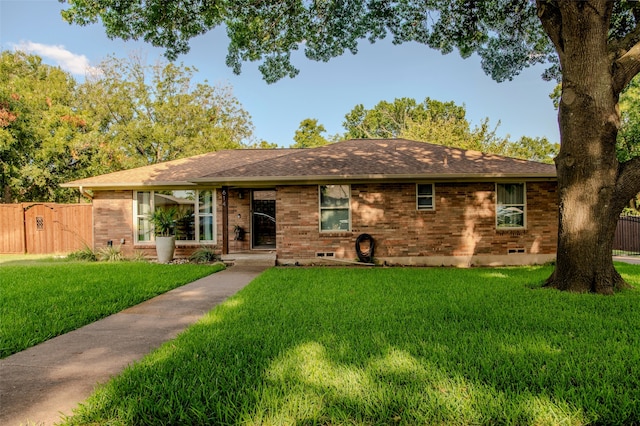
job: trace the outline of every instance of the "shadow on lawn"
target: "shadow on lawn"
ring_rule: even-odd
[[[617,315],[634,311],[639,299],[634,293],[613,303],[614,298],[529,290],[525,284],[548,274],[550,270],[513,268],[496,270],[380,269],[356,273],[325,269],[314,279],[308,279],[308,272],[295,269],[276,269],[268,271],[233,298],[218,307],[199,323],[101,389],[85,408],[87,416],[74,419],[78,422],[117,418],[125,423],[259,424],[584,424],[589,422],[626,423],[639,420],[638,376],[629,374],[637,367],[639,314],[617,319]],[[479,276],[483,283],[470,285]],[[613,305],[619,310],[607,315]]]

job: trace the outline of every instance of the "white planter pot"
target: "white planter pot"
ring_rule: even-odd
[[[174,256],[175,246],[175,236],[166,237],[156,236],[156,243],[157,259],[159,263],[167,263],[172,261]]]

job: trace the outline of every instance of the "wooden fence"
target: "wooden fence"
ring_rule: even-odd
[[[617,227],[613,247],[613,253],[616,255],[640,255],[640,216],[624,215],[620,217]]]
[[[93,243],[92,204],[23,203],[21,204],[0,204],[0,253],[27,253],[38,254],[70,252],[81,249],[86,245],[92,247]]]

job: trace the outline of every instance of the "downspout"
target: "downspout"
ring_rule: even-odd
[[[228,187],[223,185],[222,190],[222,254],[225,255],[229,254],[229,234],[228,225],[229,221],[228,218],[229,214],[228,207]]]
[[[89,200],[93,200],[93,197],[88,191],[84,190],[83,186],[79,186],[80,195],[85,197],[89,199]]]
[[[92,205],[91,210],[91,226],[92,232],[91,236],[92,240],[91,248],[95,250],[95,240],[96,242],[95,234],[95,230],[96,232],[95,226],[94,207],[92,202],[93,200],[93,195],[84,189],[83,186],[79,186],[79,191],[81,195],[89,199],[90,200]],[[79,202],[80,204],[80,200],[78,200]]]

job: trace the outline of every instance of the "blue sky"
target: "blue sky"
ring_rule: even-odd
[[[301,121],[306,118],[317,119],[327,130],[326,136],[344,132],[342,125],[345,115],[359,103],[370,109],[381,100],[392,101],[396,98],[407,97],[422,101],[427,97],[441,101],[452,101],[467,108],[467,117],[474,127],[486,116],[494,126],[500,121],[498,135],[509,134],[514,141],[522,136],[546,137],[553,142],[559,142],[557,115],[549,98],[555,84],[541,80],[542,68],[527,69],[511,82],[496,83],[483,73],[477,58],[462,60],[456,52],[446,55],[414,43],[394,46],[387,40],[373,44],[362,40],[357,55],[348,54],[325,63],[310,61],[300,55],[294,56],[294,64],[301,70],[299,76],[269,85],[263,81],[255,63],[244,63],[241,76],[234,75],[225,64],[227,42],[224,30],[218,29],[192,41],[190,53],[179,58],[178,62],[198,68],[197,78],[213,84],[221,83],[232,87],[234,95],[253,118],[255,140],[266,140],[284,147],[293,143],[293,136]],[[46,63],[60,66],[82,80],[86,68],[97,64],[109,54],[123,58],[132,53],[142,53],[151,64],[161,58],[163,51],[142,42],[128,42],[107,39],[100,24],[84,27],[66,24],[59,15],[65,5],[55,0],[0,0],[0,47],[4,50],[22,49],[41,56]]]

